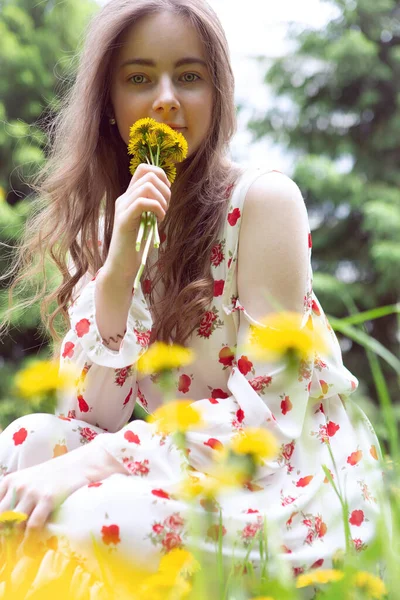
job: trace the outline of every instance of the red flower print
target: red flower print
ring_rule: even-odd
[[[350,523],[355,526],[359,526],[363,523],[364,519],[364,514],[362,510],[353,510],[349,519]]]
[[[260,526],[257,524],[249,524],[243,529],[242,533],[242,537],[245,538],[254,538],[254,537],[260,529]]]
[[[123,403],[123,406],[126,406],[128,403],[131,397],[133,392],[133,388],[131,388]]]
[[[221,531],[221,536],[223,537],[226,533],[226,529],[223,525],[221,530],[221,524],[215,524],[211,526],[210,526],[207,531],[207,537],[211,537],[210,538],[215,541],[218,541],[220,533]]]
[[[212,404],[219,404],[219,401],[215,398],[208,398],[208,401]]]
[[[225,280],[215,280],[214,283],[214,291],[213,293],[214,297],[221,296],[223,293]]]
[[[225,346],[220,350],[219,355],[219,362],[225,366],[223,367],[227,367],[232,366],[233,361],[235,356],[234,353],[229,346]]]
[[[292,410],[292,404],[290,400],[289,396],[284,396],[284,397],[281,403],[281,410],[283,415],[284,415],[288,414],[286,413]]]
[[[90,328],[90,322],[88,319],[84,318],[79,321],[75,326],[75,330],[79,338],[88,333]]]
[[[200,327],[198,329],[198,336],[206,338],[209,338],[212,333],[213,329],[213,324],[217,319],[217,315],[212,311],[207,311],[203,316],[200,323]]]
[[[318,537],[322,537],[326,534],[327,530],[327,525],[323,522],[321,518],[317,517],[316,516],[315,523],[315,527]]]
[[[253,363],[249,360],[247,356],[242,355],[238,361],[238,367],[240,372],[245,376],[253,369]]]
[[[246,514],[250,514],[259,513],[259,510],[255,509],[253,509],[249,508],[246,512]]]
[[[310,232],[308,235],[308,247],[311,248],[312,248],[312,237]]]
[[[88,488],[96,487],[100,487],[102,484],[102,482],[92,482],[88,484]]]
[[[294,439],[293,441],[287,444],[283,445],[282,456],[286,461],[290,460],[290,459],[292,456],[294,449],[295,444]]]
[[[324,559],[322,558],[320,559],[319,559],[312,564],[310,568],[318,568],[322,566],[324,562]]]
[[[89,406],[85,400],[84,399],[82,395],[78,395],[77,399],[79,404],[79,410],[82,412],[88,412],[89,410]]]
[[[114,370],[115,372],[115,380],[114,382],[117,386],[122,387],[126,381],[128,377],[132,375],[133,370],[132,365],[122,368],[118,368]]]
[[[292,550],[287,547],[286,545],[282,545],[281,547],[283,552],[288,553],[292,553]]]
[[[210,448],[218,450],[223,449],[223,445],[220,441],[215,438],[209,438],[208,441],[203,443],[205,445],[210,447]]]
[[[329,421],[327,425],[327,435],[330,437],[334,436],[336,432],[340,429],[340,426],[335,423],[331,421]]]
[[[167,551],[169,551],[182,545],[182,541],[180,536],[179,535],[175,533],[170,532],[168,533],[167,533],[162,541],[162,544]]]
[[[165,232],[163,231],[164,232],[160,232],[160,244],[161,244],[165,241],[167,237]]]
[[[25,428],[21,428],[13,435],[13,439],[15,446],[20,445],[26,440],[28,433],[26,429]]]
[[[219,244],[214,245],[211,251],[211,262],[212,266],[217,267],[224,259],[224,255],[222,245],[222,243],[217,243]]]
[[[229,397],[229,395],[221,389],[219,388],[215,388],[217,389],[213,389],[211,393],[212,398],[225,399]]]
[[[124,465],[133,475],[143,476],[148,475],[150,470],[148,466],[150,460],[146,459],[142,461],[130,461],[127,457],[127,460],[123,459]]]
[[[232,261],[232,258],[234,257],[230,257],[227,264],[227,268],[229,269],[231,265]]]
[[[138,401],[143,407],[147,409],[148,407],[148,403],[144,395],[138,387],[137,392]]]
[[[182,393],[186,393],[189,392],[190,386],[192,381],[190,376],[185,374],[181,374],[179,378],[178,387],[178,391]]]
[[[158,535],[164,531],[164,526],[159,523],[157,523],[152,526],[152,530]]]
[[[265,387],[269,386],[272,380],[272,377],[268,376],[259,376],[248,382],[251,386],[256,392],[260,392],[262,395],[265,391]]]
[[[362,458],[363,454],[361,450],[360,450],[352,453],[351,454],[347,459],[347,463],[353,466],[357,464]]]
[[[80,433],[83,438],[89,441],[93,440],[98,434],[98,433],[92,430],[88,427],[84,427],[86,428],[82,428]]]
[[[370,453],[372,457],[376,460],[378,460],[377,450],[376,449],[375,445],[371,445],[370,449]]]
[[[313,478],[314,477],[310,475],[299,479],[296,483],[296,487],[304,487],[308,485],[311,481]]]
[[[321,313],[319,308],[318,305],[314,299],[313,299],[311,304],[312,310],[317,316],[320,316]]]
[[[69,421],[70,423],[71,419],[62,415],[58,415],[58,418],[65,421]]]
[[[304,573],[304,567],[292,567],[293,572],[293,576],[296,577]]]
[[[151,292],[151,281],[149,278],[145,278],[143,282],[143,287],[142,287],[144,295],[145,294],[150,294]]]
[[[153,489],[151,493],[156,496],[161,498],[170,499],[170,497],[168,493],[161,489]]]
[[[73,357],[75,345],[71,342],[66,342],[64,348],[62,355],[63,358],[67,358],[65,357],[71,358]]]
[[[176,513],[164,519],[164,525],[167,527],[176,531],[177,530],[182,529],[185,523],[184,519],[177,513]]]
[[[229,225],[234,226],[235,226],[239,218],[241,217],[241,213],[239,208],[235,208],[231,213],[229,213],[227,218]]]
[[[119,526],[114,524],[113,524],[109,526],[103,526],[101,531],[103,539],[103,542],[108,545],[112,544],[116,544],[120,543],[119,530]]]
[[[151,329],[143,332],[139,332],[138,330],[134,329],[134,332],[136,336],[137,340],[137,341],[141,347],[146,347],[149,345],[151,333]]]
[[[67,416],[72,419],[76,418],[76,414],[75,410],[72,410],[68,411],[68,412]]]
[[[236,417],[239,423],[242,423],[245,417],[245,415],[244,411],[240,408],[239,408],[236,413]]]
[[[124,437],[128,442],[133,443],[140,445],[140,437],[130,430],[126,430],[124,434]]]

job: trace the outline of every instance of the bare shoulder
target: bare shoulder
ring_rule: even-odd
[[[245,198],[244,207],[251,210],[261,209],[260,204],[269,210],[274,209],[278,210],[281,204],[285,204],[305,206],[302,194],[297,184],[291,178],[280,172],[275,171],[262,174],[256,178],[249,187]]]

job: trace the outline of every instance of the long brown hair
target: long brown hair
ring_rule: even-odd
[[[110,94],[110,69],[115,51],[124,32],[145,15],[167,10],[186,18],[196,29],[204,45],[214,89],[212,124],[206,138],[196,152],[178,165],[178,175],[172,187],[170,207],[160,229],[160,233],[168,227],[168,235],[162,257],[162,265],[158,262],[154,265],[155,275],[153,290],[160,276],[164,281],[166,296],[156,305],[152,292],[149,297],[150,305],[156,315],[151,338],[185,344],[213,297],[213,284],[210,268],[210,254],[226,215],[227,199],[224,190],[240,175],[240,169],[227,159],[229,143],[237,128],[234,98],[234,81],[226,38],[218,17],[205,0],[110,0],[90,22],[74,83],[63,100],[60,110],[48,127],[49,141],[48,161],[30,185],[37,194],[33,200],[33,211],[27,222],[14,262],[2,279],[17,274],[9,290],[9,306],[0,333],[8,328],[11,312],[19,308],[25,309],[40,300],[42,320],[53,339],[55,357],[59,351],[61,337],[55,327],[55,319],[61,315],[69,328],[70,322],[67,310],[73,299],[74,287],[86,272],[95,273],[104,264],[110,245],[114,219],[115,201],[127,188],[131,177],[126,146],[116,129],[109,124]],[[12,308],[13,290],[17,284],[22,283],[43,272],[42,283],[31,297]],[[63,279],[57,288],[49,289],[45,268],[48,258],[55,264]],[[99,240],[99,222],[102,215],[104,220],[104,238],[101,246],[93,242]],[[73,275],[68,267],[68,253],[76,267]],[[50,305],[56,301],[56,308],[51,313]],[[149,275],[146,268],[143,279]]]

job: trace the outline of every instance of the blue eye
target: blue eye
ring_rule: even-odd
[[[141,74],[137,74],[132,76],[129,78],[129,81],[137,85],[140,85],[144,83],[143,81],[135,81],[136,78],[145,77],[145,76]],[[193,79],[185,82],[187,83],[191,83],[196,81],[201,78],[196,74],[194,73],[186,73],[182,75],[184,76],[191,75],[198,79]]]

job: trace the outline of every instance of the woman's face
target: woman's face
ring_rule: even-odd
[[[161,12],[154,15],[148,15],[127,30],[112,66],[111,99],[117,126],[122,139],[128,144],[130,127],[139,119],[149,117],[159,122],[183,127],[180,131],[188,141],[188,156],[197,150],[210,128],[213,102],[213,85],[209,75],[203,47],[195,29],[183,18],[169,12]],[[192,59],[184,64],[178,63],[188,58]]]

